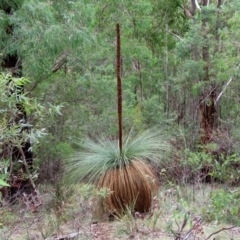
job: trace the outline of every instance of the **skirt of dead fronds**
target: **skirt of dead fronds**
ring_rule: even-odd
[[[103,199],[103,205],[106,210],[111,214],[122,215],[127,208],[133,211],[142,213],[150,211],[153,196],[157,193],[158,188],[158,184],[156,175],[152,167],[148,164],[137,160],[133,160],[130,164],[121,168],[117,169],[110,170],[103,175],[99,180],[97,184],[97,188],[106,188],[113,192]]]

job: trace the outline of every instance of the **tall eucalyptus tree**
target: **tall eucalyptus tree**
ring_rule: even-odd
[[[19,94],[19,98],[24,98],[27,96],[33,97],[37,96],[44,106],[48,104],[52,106],[65,101],[66,96],[59,91],[59,87],[63,88],[65,92],[69,90],[70,83],[74,82],[72,75],[74,68],[81,71],[80,61],[83,44],[88,45],[95,37],[89,33],[94,20],[91,15],[94,11],[94,7],[91,3],[75,1],[48,1],[40,0],[36,1],[28,0],[14,0],[12,1],[1,1],[0,6],[0,24],[1,28],[0,45],[0,60],[2,72],[10,72],[14,78],[19,78],[25,76],[29,78],[30,82],[23,81],[25,86],[19,84],[16,90]],[[48,132],[54,136],[50,141],[57,142],[66,141],[60,138],[64,135],[62,122],[72,117],[66,109],[66,113],[63,118],[57,117],[52,114],[51,118],[45,118],[46,122],[42,127],[47,127]],[[28,131],[27,125],[33,124],[38,119],[27,119],[25,110],[19,101],[17,115],[15,121],[18,125],[25,126],[21,130]],[[24,152],[24,156],[17,151],[13,150],[12,157],[17,161],[23,157],[30,162],[32,161],[32,155],[30,141],[22,143],[21,147]],[[43,152],[48,152],[49,144],[46,144]],[[71,63],[67,66],[67,60]],[[44,157],[39,154],[40,158]]]
[[[189,11],[191,14],[189,22],[189,29],[182,40],[177,44],[177,51],[181,59],[178,69],[177,81],[186,84],[190,91],[186,101],[190,101],[195,98],[194,107],[189,105],[185,110],[186,114],[191,108],[195,112],[194,117],[189,119],[199,126],[200,137],[197,137],[202,144],[206,145],[210,143],[216,143],[218,147],[218,152],[227,151],[231,151],[229,144],[229,125],[231,109],[236,105],[229,106],[229,97],[232,96],[231,89],[235,87],[232,80],[238,77],[237,73],[239,64],[239,60],[238,47],[233,39],[235,39],[235,34],[232,30],[232,26],[236,26],[236,17],[234,17],[239,8],[239,3],[236,1],[228,2],[224,1],[201,1],[195,0],[190,2]],[[234,112],[239,110],[235,107]]]

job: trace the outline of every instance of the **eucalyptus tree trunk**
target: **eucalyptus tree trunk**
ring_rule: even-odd
[[[216,90],[212,88],[212,85],[209,92],[203,92],[202,95],[199,100],[200,122],[200,127],[201,141],[203,144],[207,144],[211,141],[215,118],[216,111],[214,101],[216,97]],[[202,23],[202,30],[203,34],[204,44],[202,48],[202,59],[204,62],[204,75],[201,81],[210,81],[209,68],[210,70],[209,48],[208,40],[207,35],[208,34],[207,29],[207,18],[203,18]],[[202,0],[202,2],[203,6],[207,6],[208,2],[207,0]]]
[[[208,17],[203,15],[202,22],[202,28],[203,40],[204,42],[201,51],[200,55],[204,63],[204,67],[203,69],[204,73],[200,80],[200,81],[209,82],[209,86],[208,90],[204,90],[201,94],[198,105],[199,107],[200,129],[200,139],[202,144],[206,144],[210,143],[213,139],[213,132],[215,128],[218,124],[217,125],[218,114],[218,110],[215,103],[217,95],[217,87],[210,83],[211,77],[215,77],[210,75],[210,56],[209,49],[208,32],[208,28],[207,26],[208,22]],[[200,5],[198,0],[191,0],[191,14],[195,14],[197,10],[199,11],[203,11],[200,6],[206,7],[212,2],[208,0],[202,0]],[[221,0],[217,2],[218,9],[221,5]],[[218,34],[216,28],[216,42]]]

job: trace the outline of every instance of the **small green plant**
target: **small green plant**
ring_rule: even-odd
[[[53,236],[55,234],[59,234],[60,228],[60,222],[58,218],[52,210],[49,214],[45,215],[44,223],[44,227],[40,224],[38,224],[38,230],[40,233],[43,239],[47,239],[49,237]]]
[[[235,154],[228,156],[221,155],[219,161],[215,160],[213,164],[213,168],[210,174],[211,176],[220,181],[229,184],[236,183],[239,181],[239,177],[240,171],[238,167],[237,167],[239,164],[239,156],[238,156]]]
[[[129,207],[128,205],[125,210],[121,217],[116,216],[117,220],[120,222],[123,227],[119,231],[119,233],[124,233],[130,236],[134,236],[134,233],[138,232],[139,227],[138,224],[140,223],[136,222],[139,220],[133,215],[134,207]]]
[[[207,176],[202,175],[201,169],[212,169],[213,161],[213,157],[209,154],[202,150],[195,152],[193,152],[188,149],[185,150],[185,155],[186,159],[183,163],[184,166],[189,168],[189,170],[188,171],[192,174],[189,174],[190,179],[187,180],[196,180],[196,178],[200,178],[199,180],[203,179]],[[205,173],[208,174],[208,173],[209,172]]]
[[[152,229],[154,231],[156,227],[158,221],[161,215],[164,213],[162,207],[160,207],[159,200],[158,196],[155,196],[153,199],[152,209],[151,210],[150,217],[147,218],[146,225]]]
[[[209,203],[206,208],[203,209],[202,213],[206,221],[215,221],[218,223],[225,223],[234,224],[240,226],[239,214],[240,210],[240,205],[239,201],[240,197],[240,192],[237,188],[237,190],[229,190],[219,189],[221,190],[216,190],[212,192],[210,205]]]
[[[86,218],[88,214],[90,217],[92,222],[94,222],[98,221],[103,213],[103,212],[100,211],[104,211],[104,206],[103,206],[99,208],[96,206],[101,205],[103,201],[102,200],[112,193],[112,192],[105,188],[97,189],[95,185],[91,184],[83,184],[79,185],[75,185],[74,190],[77,195],[76,203],[80,206],[80,209],[82,218]]]
[[[0,202],[2,201],[3,193],[1,190],[2,187],[7,187],[11,186],[7,183],[7,181],[9,177],[8,169],[9,163],[9,161],[4,161],[0,162],[0,190],[2,194],[0,194]]]
[[[30,181],[33,188],[35,188],[34,180],[36,180],[37,172],[32,163],[33,161],[32,153],[35,147],[39,144],[39,140],[45,136],[46,136],[45,127],[45,121],[48,116],[54,112],[59,112],[60,105],[59,107],[51,105],[48,109],[44,107],[34,98],[28,97],[27,93],[24,93],[23,88],[25,84],[29,83],[28,79],[23,77],[19,78],[14,77],[10,74],[0,73],[0,142],[0,150],[1,154],[0,161],[0,179],[10,184],[12,188],[19,188],[24,186],[25,182]]]
[[[9,210],[8,208],[1,207],[0,210],[0,228],[3,228],[9,225],[9,224],[13,224],[16,220],[16,215],[10,211]]]
[[[6,183],[6,182],[1,179],[0,180],[0,187],[5,186],[10,186],[10,185]]]

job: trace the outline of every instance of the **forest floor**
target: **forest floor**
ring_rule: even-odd
[[[153,239],[170,240],[236,240],[240,239],[240,228],[224,222],[216,219],[218,213],[214,212],[210,199],[213,193],[225,186],[215,185],[201,185],[195,186],[171,186],[162,188],[159,193],[160,199],[153,199],[153,208],[151,212],[145,215],[138,213],[131,214],[131,210],[127,210],[125,215],[120,218],[109,220],[108,216],[98,221],[96,217],[96,205],[93,199],[94,192],[92,188],[88,186],[76,186],[73,192],[70,194],[66,192],[66,196],[57,197],[57,191],[50,186],[39,186],[39,206],[32,207],[26,204],[24,200],[12,206],[4,206],[0,208],[0,240],[48,240],[87,239],[101,240],[134,239],[149,240]]]

